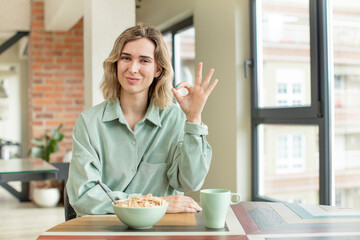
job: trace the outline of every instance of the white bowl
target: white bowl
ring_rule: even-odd
[[[57,205],[59,201],[60,197],[60,193],[58,188],[35,188],[33,192],[33,199],[36,204],[41,207],[53,207]]]

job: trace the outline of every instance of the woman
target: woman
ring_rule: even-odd
[[[195,191],[201,188],[209,168],[212,154],[211,149],[205,138],[207,134],[207,127],[201,123],[201,113],[209,95],[217,83],[217,79],[210,83],[214,71],[212,68],[202,82],[202,63],[198,64],[196,80],[194,87],[185,82],[179,84],[176,89],[172,88],[173,73],[167,48],[160,32],[151,26],[140,24],[126,30],[117,39],[110,55],[104,62],[104,77],[101,87],[106,101],[83,112],[76,122],[73,133],[73,157],[70,165],[67,189],[70,203],[78,215],[113,213],[111,201],[96,181],[102,182],[114,199],[126,199],[135,194],[151,194],[165,198],[169,203],[167,213],[192,212],[202,209],[192,198],[183,196],[183,191]],[[177,92],[179,88],[186,88],[189,93],[184,97]],[[181,108],[171,102],[174,95]]]

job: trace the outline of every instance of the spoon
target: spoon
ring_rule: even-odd
[[[116,204],[116,201],[110,196],[108,192],[99,180],[97,182],[105,192],[112,201]]]

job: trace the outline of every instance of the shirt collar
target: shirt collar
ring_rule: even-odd
[[[159,126],[159,127],[163,126],[161,124],[160,113],[160,109],[153,104],[153,101],[151,101],[149,107],[145,116],[144,119],[146,119],[153,123],[153,124]]]
[[[102,119],[102,122],[107,122],[112,121],[116,119],[119,119],[119,122],[126,124],[126,120],[122,112],[119,101],[117,98],[115,101],[107,102]]]
[[[102,122],[107,122],[112,121],[118,118],[120,123],[126,124],[127,122],[123,114],[121,109],[119,100],[117,98],[116,101],[110,102],[108,102],[105,108],[104,113],[102,118]],[[161,127],[160,110],[160,109],[153,104],[153,101],[151,101],[146,114],[144,118],[144,120],[148,120],[154,124]]]

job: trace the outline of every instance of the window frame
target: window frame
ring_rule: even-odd
[[[194,26],[193,17],[194,16],[191,16],[161,31],[162,34],[164,35],[168,33],[171,33],[172,49],[172,60],[171,58],[172,66],[175,74],[176,70],[175,61],[175,36],[176,34],[185,30],[189,28]],[[173,86],[175,86],[176,81],[176,77],[174,73],[173,83]]]
[[[275,124],[314,125],[318,126],[319,132],[319,204],[330,205],[332,200],[331,184],[331,166],[330,141],[331,131],[330,127],[329,78],[329,59],[328,55],[329,51],[328,22],[328,4],[326,0],[309,0],[310,40],[311,91],[311,106],[307,107],[284,107],[258,108],[258,80],[257,37],[256,6],[259,0],[250,0],[251,26],[251,53],[252,57],[251,62],[251,123],[252,145],[252,200],[259,201],[279,201],[279,200],[259,195],[259,173],[259,158],[258,131],[257,129],[260,124]]]

